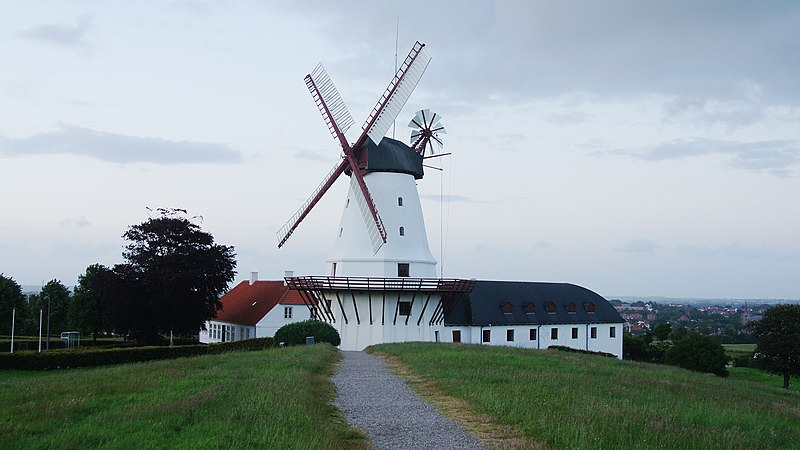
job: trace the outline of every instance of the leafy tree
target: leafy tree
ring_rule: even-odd
[[[662,364],[665,362],[666,357],[668,350],[675,344],[670,340],[657,340],[649,343],[647,349],[650,361],[655,363]]]
[[[128,334],[139,342],[154,343],[159,342],[159,333],[195,334],[207,320],[214,317],[221,306],[219,299],[235,276],[235,255],[233,247],[215,244],[213,236],[183,216],[186,211],[173,209],[160,209],[160,216],[130,227],[123,236],[128,242],[122,255],[127,262],[116,266],[99,278],[99,290],[108,307],[106,316],[116,331]]]
[[[786,304],[776,306],[767,310],[760,321],[754,322],[750,325],[757,342],[755,353],[756,358],[765,371],[783,375],[783,388],[788,389],[791,375],[800,376],[800,305],[792,305]]]
[[[98,279],[100,274],[108,272],[110,269],[105,266],[98,264],[89,265],[84,274],[79,276],[78,283],[74,289],[73,300],[70,306],[68,317],[71,328],[76,329],[84,333],[92,335],[93,343],[96,342],[97,335],[104,327],[104,302],[99,290],[95,285]]]
[[[18,322],[26,315],[20,311],[25,305],[25,298],[21,291],[21,287],[11,277],[7,277],[0,273],[0,334],[9,335],[11,332],[12,315]],[[20,332],[19,328],[15,328],[15,332]],[[17,308],[16,315],[12,311]]]
[[[666,363],[694,371],[712,373],[724,377],[728,376],[728,372],[726,366],[728,359],[723,347],[711,337],[694,333],[689,333],[683,338],[675,343],[666,353]]]
[[[682,325],[679,325],[672,330],[669,334],[669,339],[674,342],[682,340],[689,333],[686,327]]]
[[[60,280],[54,279],[44,285],[38,297],[38,304],[35,310],[42,309],[44,313],[43,324],[44,333],[46,333],[48,316],[48,298],[50,305],[49,315],[51,336],[58,335],[63,331],[67,331],[68,325],[67,317],[71,299],[69,290]]]
[[[644,339],[645,338],[638,337],[626,332],[623,335],[623,359],[635,361],[648,361],[649,359],[647,348],[647,344]]]
[[[669,336],[672,331],[672,326],[668,323],[660,323],[653,328],[653,335],[656,339],[661,340],[668,340]]]

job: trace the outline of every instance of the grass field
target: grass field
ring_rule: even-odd
[[[723,347],[727,355],[732,359],[736,357],[744,357],[751,356],[755,350],[756,344],[722,344]]]
[[[334,391],[329,377],[338,358],[338,352],[328,344],[252,352],[231,353],[101,368],[40,372],[0,371],[0,431],[2,448],[352,448],[367,447],[366,441],[359,433],[348,427],[329,403]]]
[[[795,448],[800,439],[800,394],[741,379],[724,379],[667,366],[622,361],[587,355],[486,346],[413,343],[374,346],[371,350],[399,357],[414,373],[432,380],[444,393],[467,402],[476,413],[490,416],[500,423],[520,430],[529,443],[559,448]]]

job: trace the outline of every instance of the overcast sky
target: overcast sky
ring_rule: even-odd
[[[408,140],[406,124],[417,109],[430,108],[442,115],[446,127],[444,173],[429,171],[419,185],[432,249],[447,277],[569,282],[585,286],[609,298],[619,295],[800,299],[800,3],[788,1],[671,1],[667,2],[501,1],[296,2],[242,1],[0,1],[0,271],[24,285],[56,278],[71,286],[90,263],[120,264],[124,230],[149,218],[147,207],[186,208],[218,242],[236,247],[240,280],[257,270],[262,279],[279,279],[287,269],[299,274],[321,274],[336,234],[348,183],[341,179],[280,251],[274,233],[293,214],[340,156],[302,80],[322,61],[360,127],[394,72],[396,26],[399,14],[399,57],[401,61],[416,40],[426,43],[432,62],[398,121],[397,138]]]

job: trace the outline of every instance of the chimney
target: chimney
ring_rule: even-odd
[[[284,286],[288,285],[285,279],[285,278],[289,278],[294,276],[294,271],[292,270],[285,270],[284,273]]]
[[[251,271],[250,285],[253,285],[257,280],[258,282],[258,272],[254,272],[256,271],[252,272]]]

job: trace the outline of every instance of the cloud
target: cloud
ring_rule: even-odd
[[[716,125],[721,125],[731,132],[742,126],[751,125],[765,118],[766,114],[758,101],[752,98],[736,100],[712,99],[690,96],[679,96],[667,102],[662,106],[664,122],[676,122],[693,126],[710,127]]]
[[[430,194],[420,194],[419,197],[424,200],[428,200],[438,202],[441,200],[452,203],[462,202],[467,203],[491,203],[486,201],[475,200],[465,196],[457,195],[446,195],[442,198],[440,195]]]
[[[674,247],[677,252],[696,257],[712,258],[713,257],[720,257],[740,259],[755,259],[786,260],[793,261],[800,260],[800,252],[783,249],[776,249],[764,246],[750,246],[737,242],[713,246],[697,245],[681,245]]]
[[[78,216],[73,218],[66,218],[59,222],[59,226],[66,227],[73,226],[81,228],[90,226],[90,222],[88,220],[85,216]]]
[[[593,152],[592,156],[627,156],[651,162],[699,157],[709,155],[723,155],[729,158],[727,162],[728,166],[735,168],[766,173],[779,177],[793,176],[800,165],[800,140],[794,139],[747,142],[740,142],[699,138],[692,139],[681,139],[665,142],[643,150],[621,149],[603,152]]]
[[[553,113],[546,116],[545,118],[548,122],[556,124],[574,124],[586,122],[592,118],[592,115],[584,112],[578,111],[564,111],[566,112]]]
[[[646,239],[636,239],[627,242],[614,250],[618,252],[631,253],[653,253],[662,247],[656,243],[650,240]]]
[[[316,161],[331,161],[330,152],[323,152],[305,149],[294,152],[293,157],[300,159]]]
[[[92,15],[85,15],[77,18],[74,24],[68,24],[64,23],[58,24],[44,24],[36,25],[27,29],[18,31],[17,35],[21,37],[36,40],[63,45],[86,45],[85,36],[92,28]]]
[[[103,161],[123,164],[132,163],[175,164],[198,163],[237,163],[243,159],[240,152],[225,145],[192,141],[171,141],[159,138],[139,137],[103,132],[75,126],[63,126],[58,130],[39,134],[24,138],[16,139],[0,137],[0,156],[13,157],[58,154],[65,154],[88,157]]]

